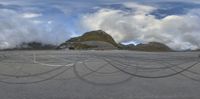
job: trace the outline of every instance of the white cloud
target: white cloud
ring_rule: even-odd
[[[131,8],[136,11],[132,12],[128,12],[120,10],[108,9],[103,8],[94,13],[91,13],[83,16],[81,20],[81,23],[84,28],[88,30],[96,30],[101,29],[105,31],[115,38],[114,39],[118,42],[123,42],[135,40],[138,40],[142,42],[149,42],[154,41],[161,42],[166,44],[172,48],[177,50],[194,49],[200,48],[200,38],[199,40],[200,35],[199,30],[200,32],[200,23],[199,10],[197,9],[192,11],[185,15],[170,15],[162,19],[157,19],[154,15],[150,15],[150,11],[151,12],[156,9],[156,8],[149,6],[133,3],[123,4],[127,7]]]
[[[27,18],[34,18],[42,16],[42,14],[38,13],[33,13],[30,12],[22,14],[22,17]]]

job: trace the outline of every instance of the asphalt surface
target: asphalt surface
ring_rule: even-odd
[[[200,99],[200,58],[199,56],[200,52],[158,52],[156,53],[150,52],[120,51],[116,50],[112,51],[4,51],[0,52],[0,99]]]

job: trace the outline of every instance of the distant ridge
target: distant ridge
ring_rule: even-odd
[[[121,45],[122,47],[120,48],[128,50],[145,51],[149,51],[152,52],[150,51],[156,52],[171,51],[173,51],[171,48],[164,44],[157,42],[150,42],[147,44],[141,44],[135,45],[131,44],[127,45]]]
[[[49,44],[45,44],[38,42],[31,42],[27,43],[22,43],[14,48],[6,49],[3,50],[53,50],[57,48],[57,46]]]

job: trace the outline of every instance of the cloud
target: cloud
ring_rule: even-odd
[[[113,36],[117,42],[124,42],[133,41],[142,42],[157,41],[162,42],[168,45],[173,48],[178,50],[192,48],[192,49],[199,48],[199,39],[198,41],[199,33],[199,20],[200,14],[198,9],[191,10],[191,8],[187,8],[192,11],[179,15],[174,15],[175,11],[169,15],[169,10],[165,10],[166,7],[156,5],[161,3],[155,3],[156,6],[149,6],[154,4],[153,2],[161,2],[170,1],[168,0],[133,0],[139,3],[130,3],[133,1],[131,0],[76,0],[71,1],[69,0],[13,0],[0,0],[0,49],[11,48],[23,42],[39,41],[44,43],[53,44],[59,44],[65,41],[72,36],[81,35],[82,32],[93,30],[100,29],[104,30]],[[156,15],[152,15],[155,10],[160,9],[156,7],[163,7],[163,8],[155,14],[164,14],[159,20]],[[122,2],[124,7],[119,6]],[[105,7],[111,5],[112,7],[109,8]],[[188,7],[183,5],[184,9]],[[183,10],[178,8],[177,12],[178,11]],[[175,5],[170,5],[168,6],[172,7]],[[175,4],[179,7],[178,3]],[[140,4],[141,1],[144,4]],[[193,0],[192,2],[197,0]],[[170,0],[173,1],[177,0]],[[186,0],[179,0],[184,1]]]
[[[87,14],[82,16],[81,22],[82,26],[87,30],[96,30],[101,29],[105,31],[115,38],[114,39],[118,42],[126,42],[135,40],[140,41],[145,43],[153,41],[161,42],[166,44],[172,48],[178,50],[195,49],[200,48],[200,38],[199,40],[200,35],[199,30],[200,32],[200,18],[199,9],[194,9],[188,12],[187,14],[183,15],[169,15],[161,19],[156,18],[156,16],[151,14],[151,12],[157,9],[157,8],[151,6],[143,5],[135,3],[126,3],[123,5],[134,10],[132,11],[126,11],[106,8],[102,8],[97,11],[96,12]]]
[[[136,3],[131,2],[127,2],[123,4],[125,5],[124,6],[135,10],[135,14],[146,14],[151,12],[155,10],[156,8],[149,6],[143,5]]]
[[[62,24],[58,24],[58,23],[53,24],[53,21],[55,20],[46,20],[35,18],[41,15],[40,14],[30,13],[29,12],[27,13],[17,11],[10,9],[0,9],[0,49],[13,48],[20,44],[24,42],[31,42],[35,41],[44,43],[45,44],[59,44],[63,42],[70,37],[71,34],[69,33],[68,32]]]
[[[27,12],[29,13],[24,13],[22,16],[22,17],[27,18],[34,18],[42,16],[43,15],[39,13],[35,13]]]

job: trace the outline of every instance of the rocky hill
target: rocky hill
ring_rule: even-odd
[[[75,49],[99,49],[103,50],[112,49],[117,49],[118,47],[118,45],[110,35],[101,30],[96,30],[98,31],[94,31],[88,32],[86,33],[81,36],[72,38],[67,41],[59,46],[59,48],[64,49],[64,48]]]

